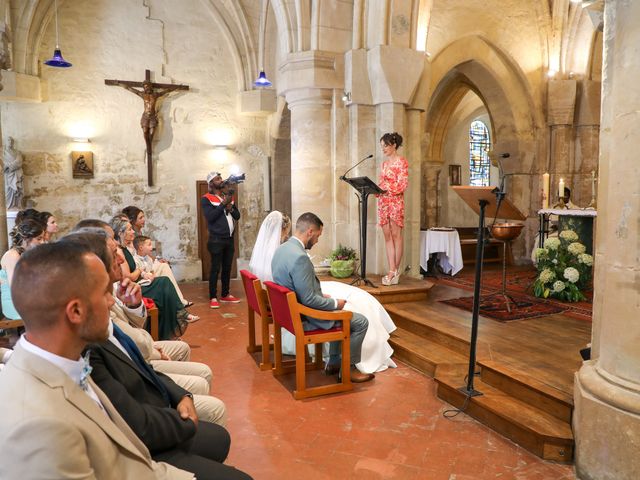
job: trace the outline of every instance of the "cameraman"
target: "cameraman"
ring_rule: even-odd
[[[209,252],[211,256],[211,265],[209,285],[210,308],[215,309],[220,307],[219,302],[228,303],[240,303],[239,299],[229,293],[232,261],[234,254],[234,245],[233,236],[235,229],[235,224],[240,217],[240,213],[233,201],[233,192],[222,178],[220,172],[211,172],[207,175],[208,191],[201,199],[201,207],[208,225],[209,236],[207,246]],[[221,296],[218,302],[217,293],[217,283],[219,270],[221,269]]]

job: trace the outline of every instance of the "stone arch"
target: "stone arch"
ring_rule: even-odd
[[[529,173],[537,162],[545,160],[544,146],[536,141],[536,132],[545,128],[542,109],[537,107],[524,76],[515,63],[503,52],[480,36],[469,36],[455,41],[442,50],[431,62],[430,79],[425,75],[418,92],[432,91],[428,101],[426,127],[427,146],[425,155],[422,160],[421,213],[421,223],[424,228],[436,221],[433,216],[435,201],[428,186],[435,182],[427,177],[438,173],[438,166],[443,164],[443,147],[448,124],[457,106],[470,89],[481,99],[490,115],[495,152],[509,152],[514,160],[504,167],[508,173]]]

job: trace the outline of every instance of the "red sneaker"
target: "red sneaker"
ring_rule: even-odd
[[[212,298],[210,301],[210,308],[212,309],[216,309],[220,308],[220,305],[217,299],[216,298]]]
[[[242,301],[230,294],[226,296],[221,298],[220,297],[220,302],[227,303],[239,303]]]

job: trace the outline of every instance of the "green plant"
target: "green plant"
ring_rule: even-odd
[[[577,234],[571,230],[563,230],[557,238],[553,237],[547,238],[544,244],[544,248],[537,248],[535,254],[537,262],[538,274],[533,287],[535,296],[545,298],[551,297],[572,302],[586,300],[582,290],[587,286],[591,278],[593,259],[591,255],[585,253],[586,247],[580,242]]]
[[[331,261],[340,260],[356,260],[356,251],[352,248],[339,244],[337,248],[336,248],[331,252],[329,257]]]

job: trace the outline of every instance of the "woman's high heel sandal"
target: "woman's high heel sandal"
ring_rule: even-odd
[[[382,278],[382,283],[383,285],[388,286],[392,285],[392,280],[396,277],[397,273],[396,271],[389,271],[389,273],[383,277]]]
[[[396,285],[399,283],[400,273],[398,270],[390,281],[391,286],[392,285]]]

